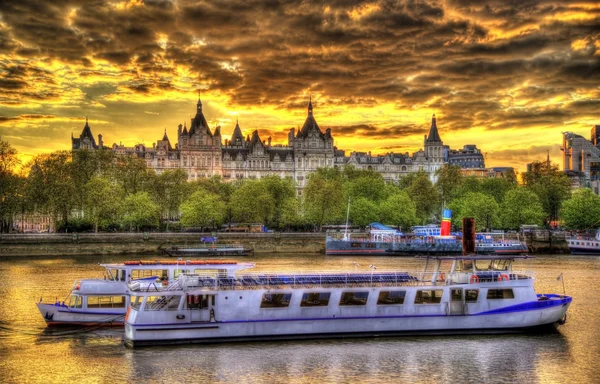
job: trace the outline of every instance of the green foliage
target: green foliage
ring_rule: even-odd
[[[516,187],[517,185],[515,181],[507,178],[485,178],[480,183],[480,188],[481,192],[487,194],[491,196],[495,199],[497,203],[501,203],[505,197],[506,193]]]
[[[273,213],[270,221],[265,223],[269,226],[280,228],[282,224],[284,225],[292,223],[296,221],[293,216],[297,215],[298,207],[294,182],[291,178],[282,178],[273,175],[260,179],[260,182],[264,184],[266,189],[271,196],[273,203]],[[289,222],[283,223],[284,216],[286,220],[292,220]]]
[[[156,176],[154,171],[147,169],[146,163],[144,159],[132,156],[117,156],[115,159],[112,175],[113,179],[119,184],[124,191],[126,195],[135,194],[139,192],[151,190],[151,186],[154,181]]]
[[[186,171],[182,169],[176,169],[174,170],[167,170],[156,176],[155,181],[152,186],[152,190],[153,198],[160,208],[162,217],[167,220],[166,230],[169,231],[169,222],[171,218],[179,217],[179,208],[190,189],[187,180],[188,176]]]
[[[502,229],[517,229],[524,224],[534,224],[541,225],[545,215],[541,204],[537,195],[533,192],[523,187],[518,187],[508,191],[505,195],[500,207],[500,217]]]
[[[294,197],[295,198],[289,198],[284,200],[282,204],[281,209],[279,228],[287,228],[299,226],[304,224],[303,218],[300,214],[300,204],[298,198]]]
[[[425,224],[433,220],[434,213],[440,213],[440,199],[438,191],[431,181],[426,173],[422,172],[417,172],[415,177],[411,175],[411,183],[407,186],[406,190],[411,199],[414,203],[416,208],[416,214],[419,222]]]
[[[523,173],[523,179],[524,185],[537,194],[544,208],[547,222],[557,220],[560,209],[564,201],[570,197],[570,180],[566,175],[559,170],[557,165],[544,162],[533,162],[530,172]]]
[[[449,165],[441,168],[436,171],[437,180],[436,185],[442,202],[449,202],[456,196],[462,185],[464,177],[459,166]]]
[[[141,228],[153,228],[159,226],[160,214],[160,208],[151,198],[148,192],[139,192],[129,195],[125,198],[123,206],[123,222],[126,227],[133,228],[137,231]]]
[[[303,192],[304,206],[306,219],[310,222],[320,227],[325,224],[341,223],[345,216],[346,201],[343,197],[343,182],[341,172],[336,168],[319,168],[309,176],[308,180]]]
[[[464,217],[471,217],[475,219],[475,226],[478,231],[486,230],[488,231],[499,225],[500,221],[498,217],[499,208],[498,204],[493,197],[479,192],[472,192],[452,201],[449,207],[453,212],[453,220],[454,224],[460,226]]]
[[[361,171],[357,172],[353,172],[353,177],[346,180],[345,185],[346,196],[348,196],[354,199],[362,198],[369,199],[375,202],[381,201],[385,196],[386,189],[385,186],[385,182],[382,175],[373,171]]]
[[[562,217],[566,227],[572,229],[585,230],[597,227],[600,220],[600,196],[596,195],[588,188],[581,188],[573,192],[571,199],[564,202],[562,209]]]
[[[200,189],[192,194],[190,197],[181,204],[181,225],[184,227],[206,227],[219,228],[224,222],[226,215],[226,204],[219,195]]]
[[[456,193],[455,197],[460,197],[464,196],[469,193],[482,192],[482,182],[477,178],[473,176],[464,177],[461,184]]]
[[[122,208],[123,191],[119,187],[103,177],[94,177],[85,185],[86,197],[86,212],[90,219],[94,224],[94,229],[97,233],[99,228],[117,222]]]
[[[407,192],[400,190],[390,196],[379,205],[379,220],[385,224],[396,226],[403,228],[409,228],[418,222],[416,214],[416,207],[414,203],[410,198]]]
[[[36,196],[41,196],[40,200],[36,200],[37,209],[48,212],[53,218],[55,225],[60,217],[63,223],[68,223],[70,211],[77,205],[78,187],[73,180],[73,170],[71,160],[71,153],[66,151],[59,151],[50,154],[37,156],[34,160],[28,179],[31,184],[36,189],[28,189],[30,199]]]
[[[364,227],[373,222],[378,220],[378,207],[376,203],[364,197],[360,197],[354,200],[351,200],[350,207],[350,222],[355,225],[362,227]]]
[[[231,210],[234,220],[240,223],[260,223],[265,224],[270,221],[274,212],[274,201],[272,196],[267,189],[266,184],[256,180],[250,180],[245,182],[236,190],[232,193],[230,204]]]

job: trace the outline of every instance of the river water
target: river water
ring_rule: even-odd
[[[531,261],[518,261],[515,270],[534,269],[537,275],[536,286],[537,293],[563,293],[563,283],[556,278],[563,272],[566,293],[573,296],[567,322],[557,333],[540,335],[435,336],[278,342],[257,342],[185,346],[153,347],[133,350],[123,347],[122,328],[98,328],[48,330],[35,305],[42,295],[46,301],[65,298],[75,280],[86,278],[101,278],[104,272],[97,263],[118,262],[134,259],[130,256],[34,257],[0,258],[0,383],[115,383],[119,382],[175,383],[186,382],[209,383],[327,383],[338,382],[481,383],[600,383],[600,257],[565,256],[538,256]],[[313,271],[368,270],[371,264],[382,270],[417,271],[422,261],[411,258],[377,257],[329,257],[322,255],[256,255],[246,259],[257,263],[255,271]],[[164,259],[159,254],[143,259]]]

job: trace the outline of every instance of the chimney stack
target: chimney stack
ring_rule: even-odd
[[[463,228],[463,239],[462,243],[463,249],[463,256],[475,254],[475,240],[476,236],[475,227],[475,218],[463,218],[462,226]]]

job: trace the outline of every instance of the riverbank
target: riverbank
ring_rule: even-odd
[[[66,255],[121,254],[154,254],[162,249],[175,245],[180,246],[194,246],[201,245],[200,238],[207,234],[195,233],[145,233],[59,233],[27,234],[0,234],[0,256],[43,256]],[[325,233],[282,233],[218,233],[218,244],[241,244],[261,253],[317,253],[324,252],[325,242]]]
[[[201,245],[200,238],[206,234],[196,233],[183,233],[142,232],[138,233],[65,233],[21,234],[0,234],[0,256],[43,256],[66,255],[123,254],[134,254],[139,255],[154,254],[164,248],[172,246],[194,246]],[[261,253],[324,253],[325,233],[218,233],[218,244],[241,244]],[[554,232],[543,230],[537,230],[524,234],[530,253],[565,254],[569,252],[566,240],[566,232]],[[353,234],[355,238],[365,237],[367,234]]]

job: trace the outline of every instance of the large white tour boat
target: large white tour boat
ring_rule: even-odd
[[[65,300],[61,301],[56,298],[52,303],[44,303],[42,299],[36,304],[47,325],[123,325],[123,320],[129,301],[128,292],[129,286],[148,292],[156,292],[165,288],[169,282],[177,279],[181,274],[206,273],[227,274],[233,271],[254,267],[253,263],[243,263],[239,264],[235,261],[221,260],[169,260],[167,261],[128,261],[124,263],[100,264],[105,270],[104,279],[86,279],[75,282],[69,295]]]
[[[424,259],[426,268],[416,273],[390,271],[311,273],[240,273],[240,268],[233,267],[224,273],[183,274],[159,291],[146,291],[130,283],[130,302],[125,319],[125,345],[132,347],[156,344],[198,343],[251,340],[268,340],[418,334],[447,334],[524,332],[550,329],[564,322],[572,297],[558,294],[536,294],[534,289],[535,273],[530,270],[522,271],[513,270],[513,260],[528,258],[520,255],[473,255],[469,256],[429,256]]]

